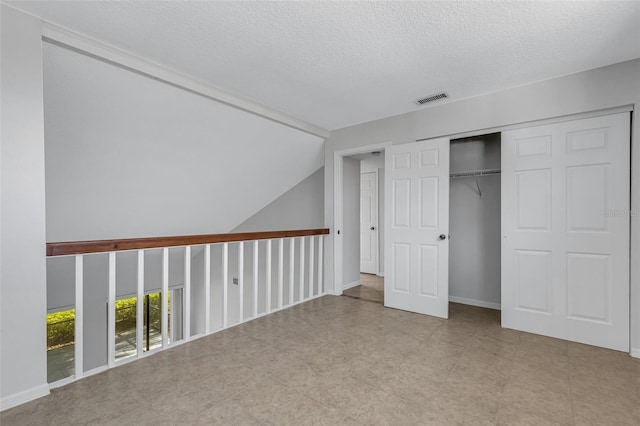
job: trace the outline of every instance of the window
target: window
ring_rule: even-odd
[[[116,334],[115,343],[115,359],[120,360],[131,356],[135,356],[137,351],[136,338],[137,304],[137,297],[116,300],[115,313],[116,322],[115,329]]]
[[[48,314],[46,319],[47,323],[47,381],[50,383],[75,375],[75,308]]]
[[[116,328],[115,357],[116,361],[137,355],[137,337],[136,333],[137,321],[137,296],[116,300]],[[143,332],[142,351],[147,352],[162,346],[162,342],[162,292],[155,292],[143,296]],[[182,288],[169,291],[168,308],[168,342],[182,339]],[[177,315],[172,315],[173,311]]]
[[[137,297],[132,297],[116,300],[116,332],[115,355],[116,360],[120,360],[131,356],[135,356],[137,352],[137,337],[136,333],[137,323]],[[142,300],[143,308],[143,333],[142,350],[146,352],[154,349],[160,347],[162,343],[161,321],[162,296],[161,292],[157,292],[144,295]]]
[[[144,316],[143,327],[143,351],[149,351],[162,346],[161,314],[162,302],[162,292],[158,292],[145,295],[143,305]]]

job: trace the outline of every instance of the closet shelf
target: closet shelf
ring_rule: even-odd
[[[450,178],[473,177],[484,176],[489,175],[500,174],[502,170],[498,169],[486,169],[482,170],[469,171],[452,173],[451,172]]]

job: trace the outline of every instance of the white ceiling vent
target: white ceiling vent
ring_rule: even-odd
[[[421,105],[442,99],[448,98],[448,96],[446,93],[442,92],[437,94],[432,95],[419,99],[414,102],[416,103],[414,104]]]

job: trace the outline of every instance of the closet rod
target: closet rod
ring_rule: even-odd
[[[453,173],[450,174],[450,178],[470,177],[474,177],[490,175],[498,174],[502,173],[500,169],[485,169],[483,170],[469,171]]]

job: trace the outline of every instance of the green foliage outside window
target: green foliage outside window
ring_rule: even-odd
[[[73,344],[75,339],[75,309],[53,313],[47,315],[47,346],[49,350],[68,345]],[[116,300],[116,333],[124,332],[136,327],[136,321],[137,297],[131,297],[131,298]],[[149,310],[149,316],[151,327],[159,329],[161,320],[161,293],[148,294]],[[145,303],[144,310],[144,320],[146,324],[147,307]]]
[[[47,315],[47,346],[49,350],[60,347],[69,345],[74,343],[75,337],[74,331],[75,329],[75,309],[52,313]]]
[[[115,304],[116,306],[116,334],[136,327],[136,319],[137,297],[131,297],[131,298],[116,300]]]

